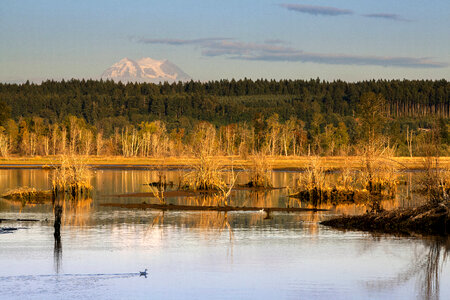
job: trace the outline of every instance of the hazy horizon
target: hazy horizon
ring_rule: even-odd
[[[450,79],[450,21],[448,17],[450,2],[439,0],[431,4],[421,1],[355,1],[240,1],[169,1],[162,3],[143,1],[95,1],[42,1],[38,2],[26,0],[4,2],[0,11],[0,40],[0,82],[19,83],[29,81],[38,83],[45,80],[100,79],[101,73],[126,56],[135,59],[147,57],[159,60],[168,59],[198,82],[225,79],[304,79],[319,78],[327,81],[340,80],[352,82],[376,79]]]

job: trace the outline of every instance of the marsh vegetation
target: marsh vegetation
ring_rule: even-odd
[[[448,235],[450,231],[450,199],[449,195],[450,189],[450,172],[446,169],[440,169],[437,158],[427,157],[424,161],[424,170],[417,179],[417,191],[425,196],[426,203],[416,208],[402,209],[398,209],[390,211],[383,211],[380,206],[379,198],[374,202],[377,209],[360,216],[344,216],[321,222],[325,225],[339,228],[386,232],[393,233],[404,233],[409,234],[414,233],[442,235]],[[392,190],[391,185],[389,185],[390,191]]]
[[[0,85],[0,105],[10,106],[11,113],[0,116],[0,161],[8,168],[13,164],[42,164],[45,170],[13,170],[19,173],[37,172],[40,176],[26,176],[12,185],[15,176],[2,177],[2,185],[20,187],[6,193],[0,203],[0,211],[25,213],[37,211],[52,220],[55,241],[54,254],[56,273],[62,268],[62,237],[68,252],[82,245],[90,258],[100,260],[98,240],[106,242],[104,246],[119,261],[127,250],[130,257],[146,257],[149,247],[161,255],[163,263],[177,262],[160,269],[169,270],[178,269],[180,258],[194,272],[197,265],[195,253],[207,253],[209,267],[220,262],[219,251],[237,242],[240,255],[251,247],[250,255],[235,265],[236,269],[260,257],[272,257],[262,262],[265,270],[298,263],[298,253],[302,253],[301,264],[296,265],[294,274],[279,273],[282,283],[293,281],[307,265],[308,251],[320,253],[314,260],[314,272],[325,278],[330,275],[328,266],[345,259],[355,263],[355,282],[360,282],[365,259],[376,260],[381,272],[385,272],[385,256],[394,262],[397,255],[405,255],[404,246],[418,243],[415,239],[393,239],[395,255],[371,255],[359,261],[360,249],[347,248],[339,260],[335,259],[346,233],[321,227],[319,222],[341,214],[347,215],[322,223],[336,227],[419,236],[434,234],[448,235],[449,197],[450,135],[448,81],[379,81],[357,83],[308,81],[229,81],[154,85],[72,80],[68,82],[48,82],[38,85]],[[423,256],[411,259],[413,271],[424,279],[420,282],[424,297],[439,295],[439,266],[448,249],[432,244]],[[353,242],[365,250],[372,235],[360,234]],[[90,164],[124,168],[128,170],[101,170],[95,175]],[[49,175],[39,187],[35,184],[43,173]],[[418,168],[420,172],[403,173],[407,168]],[[303,237],[311,237],[314,243],[304,243]],[[231,280],[248,273],[238,271]],[[47,228],[48,220],[37,222]],[[270,278],[269,288],[278,279]],[[316,249],[325,239],[327,245]],[[73,233],[65,240],[65,231]],[[222,245],[221,236],[224,231],[226,236]],[[66,255],[65,261],[77,255]],[[369,282],[380,286],[384,282]],[[399,274],[401,281],[408,276]],[[334,275],[328,282],[336,282]],[[37,234],[32,229],[26,234]],[[326,280],[320,285],[326,288]]]

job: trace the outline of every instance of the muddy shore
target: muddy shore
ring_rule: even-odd
[[[405,234],[409,235],[415,233],[430,235],[437,235],[448,236],[450,229],[450,224],[449,220],[450,214],[450,202],[435,204],[428,204],[412,209],[399,209],[377,213],[367,213],[363,215],[355,216],[343,216],[320,222],[320,224],[336,228],[342,229],[359,230],[372,232]]]

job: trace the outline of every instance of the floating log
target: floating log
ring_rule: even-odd
[[[346,190],[348,189],[339,190],[335,188],[331,189],[322,189],[314,188],[307,190],[302,190],[294,194],[289,195],[290,198],[295,198],[316,205],[323,203],[339,204],[342,203],[364,203],[368,200],[370,195],[368,191],[364,190]]]
[[[133,204],[111,203],[104,203],[99,206],[112,207],[124,208],[141,209],[151,209],[169,211],[167,210],[176,211],[217,211],[221,212],[240,211],[263,211],[267,213],[276,212],[298,212],[311,211],[315,212],[320,211],[327,211],[327,209],[309,208],[287,207],[249,207],[241,206],[243,207],[235,206],[204,206],[186,205],[164,204],[155,204],[139,203]]]
[[[0,234],[11,233],[18,230],[20,228],[10,227],[0,227]]]
[[[215,190],[195,190],[197,191],[189,190],[175,190],[171,191],[164,191],[164,197],[190,197],[199,196],[207,194],[214,194],[218,192]],[[114,195],[105,195],[109,197],[111,196],[116,197],[143,197],[156,198],[154,193],[148,192],[139,192],[135,193],[130,193]],[[232,191],[266,191],[284,189],[284,187],[270,188],[259,188],[241,187],[239,186],[232,189]]]
[[[164,194],[165,197],[189,197],[201,195],[201,193],[199,192],[198,192],[178,190],[176,191],[165,191]],[[154,194],[155,193],[145,192],[139,192],[137,193],[131,193],[115,195],[112,196],[119,197],[143,197],[156,198]]]
[[[38,222],[41,220],[35,219],[22,219],[18,218],[20,219],[0,219],[0,222],[5,221],[13,221],[28,222]]]
[[[150,182],[143,185],[153,186],[154,187],[167,189],[168,187],[170,188],[174,187],[174,182],[172,181],[167,182],[163,181],[158,181],[154,182]]]

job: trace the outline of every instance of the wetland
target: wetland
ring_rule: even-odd
[[[265,210],[208,211],[204,210],[156,209],[150,205],[160,205],[160,201],[152,192],[148,183],[158,182],[163,175],[168,182],[178,183],[189,170],[171,170],[95,169],[91,177],[92,192],[76,201],[68,200],[61,203],[60,238],[55,237],[55,208],[51,200],[37,203],[0,198],[0,284],[2,291],[0,298],[121,298],[128,297],[183,298],[211,297],[227,299],[272,298],[330,298],[337,299],[360,298],[375,299],[384,298],[399,299],[410,298],[427,299],[448,298],[450,294],[450,267],[447,260],[449,242],[446,236],[388,234],[351,230],[334,229],[319,223],[343,215],[362,215],[368,210],[368,204],[363,201],[337,203],[327,200],[313,202],[290,197],[301,173],[294,171],[274,171],[270,173],[271,189],[240,188],[250,181],[251,172],[237,171],[236,188],[230,191],[227,205],[235,207],[280,208],[268,214]],[[42,191],[52,187],[52,171],[47,169],[1,169],[0,193],[4,192],[26,186]],[[415,183],[420,171],[399,172],[401,182],[394,197],[383,199],[379,205],[386,210],[417,207],[426,202],[424,196],[416,192]],[[164,190],[166,206],[217,206],[217,200],[209,193],[172,192],[176,189],[175,185]],[[138,272],[149,268],[148,278],[140,277]],[[232,172],[224,172],[224,180],[231,180]],[[294,212],[283,210],[289,207],[299,209]],[[338,180],[339,172],[329,175]]]

